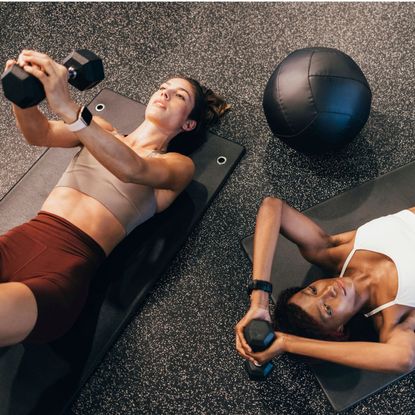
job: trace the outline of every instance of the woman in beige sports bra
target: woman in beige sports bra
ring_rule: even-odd
[[[41,343],[53,340],[64,334],[74,323],[86,300],[90,281],[96,269],[119,242],[136,226],[169,206],[192,179],[194,168],[191,158],[169,149],[178,140],[188,140],[189,145],[200,137],[204,128],[211,123],[216,122],[228,107],[224,100],[192,79],[177,77],[167,80],[151,97],[145,112],[145,121],[127,137],[120,136],[107,121],[92,115],[70,98],[67,80],[67,69],[44,54],[24,49],[17,61],[9,60],[5,69],[16,63],[41,81],[44,87],[49,107],[62,120],[50,121],[35,107],[24,109],[12,105],[18,126],[29,144],[50,147],[81,147],[34,219],[9,231],[0,237],[0,347],[23,341]]]
[[[241,356],[257,364],[261,364],[285,352],[325,360],[366,370],[403,373],[415,369],[415,207],[370,221],[355,230],[335,235],[329,235],[309,218],[279,199],[270,197],[264,199],[258,211],[254,240],[253,279],[263,281],[251,293],[251,307],[236,327],[236,347]],[[252,352],[243,335],[243,329],[254,317],[271,321],[269,310],[269,295],[261,284],[266,288],[270,282],[271,267],[279,233],[295,243],[306,260],[331,272],[333,277],[316,281],[305,287],[294,287],[281,292],[275,308],[274,323],[277,338],[268,349],[259,353]],[[360,313],[371,319],[379,335],[379,342],[359,341],[349,341],[348,323],[352,317]]]

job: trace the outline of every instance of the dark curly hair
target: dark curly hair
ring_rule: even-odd
[[[188,118],[197,122],[196,128],[189,132],[183,132],[174,137],[169,144],[167,151],[172,151],[187,155],[191,154],[205,142],[207,134],[207,128],[219,122],[221,116],[225,114],[230,109],[230,105],[226,103],[222,97],[216,94],[211,90],[201,85],[197,80],[181,75],[175,75],[168,78],[180,78],[186,80],[192,87],[195,98],[195,104]]]
[[[342,341],[347,341],[349,338],[349,332],[347,329],[342,333],[328,333],[322,329],[318,322],[307,313],[303,309],[297,305],[289,302],[292,296],[304,288],[302,287],[292,287],[284,290],[279,295],[274,312],[274,327],[275,329],[289,334],[321,340]]]

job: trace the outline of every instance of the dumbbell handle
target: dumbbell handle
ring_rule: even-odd
[[[4,73],[4,75],[8,73],[8,72],[12,70],[23,71],[23,73],[27,74],[27,76],[31,76],[33,77],[35,76],[28,73],[29,72],[24,71],[23,67],[18,64],[13,64],[8,70],[8,71]],[[68,79],[74,79],[77,75],[77,70],[71,66],[71,67],[68,68]]]
[[[77,70],[71,66],[71,67],[68,68],[68,79],[72,79],[76,78],[77,74]]]
[[[76,69],[72,66],[71,66],[67,68],[68,72],[68,80],[76,78],[77,74],[78,74],[77,69]],[[12,65],[15,66],[17,66],[16,65],[23,70],[24,70],[20,65],[16,64]],[[34,76],[32,75],[31,75],[29,76]]]

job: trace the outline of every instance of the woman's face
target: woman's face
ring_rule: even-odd
[[[192,85],[186,80],[179,78],[173,78],[163,83],[155,93],[151,97],[146,109],[146,119],[152,122],[164,130],[178,133],[182,130],[189,131],[196,127],[196,122],[188,118],[195,104],[195,96]]]
[[[346,277],[342,278],[334,278],[317,280],[294,295],[289,301],[300,307],[308,314],[316,320],[325,331],[329,332],[336,331],[342,328],[356,312],[354,305],[356,297],[356,293],[353,281],[349,278]]]

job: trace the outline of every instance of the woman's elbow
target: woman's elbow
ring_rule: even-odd
[[[124,183],[137,183],[136,174],[134,174],[134,172],[129,171],[125,169],[116,169],[118,170],[113,170],[111,171],[114,176],[119,180]]]
[[[415,351],[411,351],[411,352],[407,359],[405,363],[404,371],[407,372],[409,372],[415,369]]]
[[[409,351],[405,351],[407,352],[401,354],[400,358],[396,367],[396,372],[401,373],[406,373],[411,371],[415,369],[415,353],[414,349]]]
[[[116,173],[114,173],[119,180],[125,183],[129,183],[142,184],[143,180],[147,173],[142,166],[138,164],[134,164],[133,166],[129,167],[125,165],[121,168],[121,166]]]

